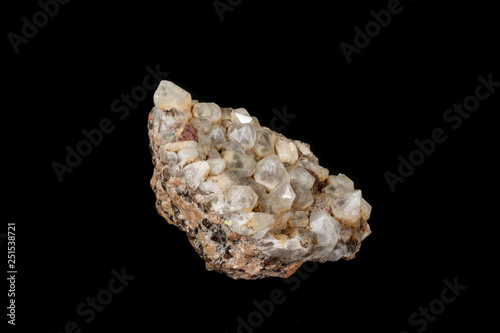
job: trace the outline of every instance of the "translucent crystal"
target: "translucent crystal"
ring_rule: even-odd
[[[276,140],[275,147],[276,153],[277,155],[283,163],[294,164],[298,161],[298,151],[296,145],[291,141],[281,136]]]
[[[246,210],[251,211],[257,202],[258,197],[257,195],[250,186],[236,185],[232,185],[229,189],[226,195],[226,202],[230,210]]]
[[[323,190],[323,192],[334,194],[337,193],[354,190],[354,185],[353,181],[343,174],[340,173],[336,176],[331,174],[328,178],[328,185]]]
[[[288,220],[288,225],[293,228],[300,227],[306,227],[309,223],[309,218],[306,212],[302,211],[296,211],[289,221]]]
[[[217,104],[213,103],[198,103],[194,105],[193,110],[193,116],[196,117],[206,117],[210,119],[213,124],[218,123],[221,119],[221,109]]]
[[[230,175],[224,172],[216,176],[209,176],[205,182],[201,186],[203,191],[210,192],[217,194],[224,194],[234,183],[234,182]]]
[[[231,211],[224,214],[224,223],[229,226],[232,231],[238,234],[245,235],[250,235],[254,232],[248,227],[246,225],[251,219],[255,213],[251,212],[247,212],[239,210]]]
[[[196,148],[189,147],[179,150],[177,154],[179,162],[182,166],[193,162],[197,159],[198,155],[198,152]]]
[[[234,141],[228,141],[223,145],[222,150],[226,151],[233,151],[237,152],[241,154],[245,154],[245,150],[238,142]]]
[[[256,212],[258,213],[254,213],[250,221],[249,225],[254,231],[258,231],[263,230],[272,226],[272,225],[275,220],[274,216],[272,214],[262,213]]]
[[[324,168],[317,164],[316,159],[313,161],[306,157],[300,157],[297,163],[298,165],[311,171],[318,177],[319,181],[324,181],[328,179],[329,173],[328,169]]]
[[[256,138],[256,134],[255,130],[252,125],[248,124],[234,124],[229,126],[227,134],[229,140],[234,140],[240,144],[244,149],[249,149],[253,147],[255,143]]]
[[[196,148],[197,146],[197,142],[195,141],[189,140],[187,141],[173,142],[169,143],[165,143],[162,147],[167,150],[176,152],[182,149],[189,148]]]
[[[239,170],[245,177],[249,177],[254,173],[255,169],[255,161],[246,155],[230,150],[221,152],[221,156],[226,162],[226,168],[229,170]]]
[[[303,210],[307,208],[313,204],[314,200],[314,198],[311,192],[311,190],[305,187],[299,186],[295,186],[294,193],[295,191],[296,196],[293,205],[296,209],[300,209]]]
[[[256,138],[255,143],[252,149],[259,158],[262,158],[275,153],[275,149],[274,148],[277,137],[275,133],[268,129],[264,128],[256,128]]]
[[[204,161],[199,161],[190,164],[186,166],[182,170],[185,177],[188,185],[193,189],[198,188],[205,179],[207,179],[210,169],[208,162]]]
[[[227,141],[226,136],[226,129],[223,127],[219,125],[215,125],[209,130],[208,135],[217,148],[217,149],[221,149],[225,142]]]
[[[315,181],[315,178],[305,169],[297,165],[287,168],[287,171],[290,177],[290,183],[294,189],[295,188],[303,187],[307,189],[311,189]]]
[[[160,157],[163,163],[165,163],[166,166],[170,168],[174,168],[176,165],[178,161],[178,157],[176,153],[175,152],[171,152],[162,147],[160,151]]]
[[[310,218],[309,229],[316,233],[318,238],[318,245],[326,248],[326,252],[331,252],[333,248],[337,243],[341,228],[341,225],[329,214],[324,211],[317,212],[311,212]]]
[[[364,220],[368,220],[370,218],[372,207],[364,198],[361,198],[361,202],[360,213],[361,215]]]
[[[186,91],[175,84],[169,81],[161,81],[153,97],[155,105],[158,108],[165,111],[175,108],[185,114],[189,120],[192,116],[191,111],[191,104],[192,102],[191,95]]]
[[[211,150],[213,146],[212,141],[208,135],[199,135],[198,140],[198,142],[196,148],[198,152],[200,158],[204,160],[207,156],[210,150]]]
[[[277,198],[278,204],[277,211],[282,211],[289,210],[292,206],[296,195],[289,183],[281,183],[278,185],[269,192],[270,195]]]
[[[254,178],[256,182],[261,184],[267,188],[265,189],[271,190],[276,187],[280,183],[284,182],[288,184],[290,180],[290,176],[277,155],[272,154],[267,156],[261,160],[257,163],[255,171]]]
[[[222,173],[226,168],[226,160],[222,158],[216,149],[212,149],[209,153],[209,155],[207,161],[209,163],[210,167],[210,174],[213,175],[218,175]]]
[[[238,108],[231,111],[230,118],[233,124],[245,124],[250,123],[252,122],[252,118],[246,109],[242,108]]]
[[[197,130],[199,134],[205,134],[210,130],[212,125],[211,121],[209,117],[195,117],[190,120],[190,124],[192,124]]]
[[[227,108],[221,108],[221,121],[228,120],[230,121],[231,119],[231,113],[233,109],[231,108]]]
[[[262,185],[258,183],[252,178],[247,178],[246,181],[246,185],[250,186],[255,192],[258,196],[259,197],[261,197],[265,192],[266,194],[266,188]]]
[[[333,194],[332,209],[333,215],[337,218],[341,219],[345,222],[352,224],[357,224],[360,218],[361,202],[361,190],[355,190],[339,193]]]

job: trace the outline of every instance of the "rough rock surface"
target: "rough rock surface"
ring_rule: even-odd
[[[367,222],[371,208],[349,178],[343,174],[329,175],[329,171],[319,165],[308,144],[289,139],[263,126],[243,108],[220,108],[216,103],[201,103],[192,99],[190,94],[170,81],[162,81],[154,95],[154,106],[149,116],[148,127],[154,170],[151,185],[157,199],[156,206],[158,213],[170,223],[185,231],[192,246],[205,261],[207,269],[217,271],[235,279],[257,279],[265,277],[289,277],[306,261],[323,262],[354,258],[363,240],[371,232]]]

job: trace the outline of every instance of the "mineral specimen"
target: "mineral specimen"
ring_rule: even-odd
[[[243,108],[220,108],[216,103],[202,103],[192,99],[190,94],[172,82],[162,81],[154,95],[154,106],[149,116],[148,127],[154,170],[151,185],[156,195],[156,209],[168,222],[185,231],[192,246],[205,261],[207,270],[215,270],[235,279],[257,279],[265,277],[289,277],[306,261],[323,262],[354,258],[363,240],[371,232],[367,223],[372,208],[362,197],[360,190],[355,190],[353,181],[343,174],[329,175],[328,170],[320,166],[308,144],[290,139],[263,126]]]

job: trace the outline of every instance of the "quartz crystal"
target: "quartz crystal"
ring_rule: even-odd
[[[371,206],[362,196],[361,190],[355,189],[353,181],[343,174],[330,175],[328,169],[322,167],[308,144],[290,139],[262,125],[244,108],[221,108],[217,104],[200,102],[191,99],[191,94],[170,81],[162,81],[154,95],[154,106],[149,116],[148,129],[154,168],[151,184],[156,196],[156,209],[168,222],[185,231],[192,246],[205,261],[207,269],[217,271],[235,279],[258,279],[266,277],[289,277],[306,261],[326,262],[353,258],[360,248],[362,240],[371,233],[367,222],[371,213]]]

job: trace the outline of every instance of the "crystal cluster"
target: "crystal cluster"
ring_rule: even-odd
[[[220,108],[216,103],[203,103],[192,99],[190,94],[170,81],[162,81],[154,95],[154,105],[148,123],[150,146],[155,167],[151,183],[157,199],[156,206],[158,213],[168,221],[187,233],[188,239],[199,255],[205,260],[207,269],[224,273],[233,278],[256,279],[272,276],[289,277],[306,261],[335,261],[341,259],[352,259],[370,230],[367,222],[372,208],[354,187],[353,181],[343,174],[331,175],[327,169],[319,165],[308,144],[290,139],[263,126],[243,108]]]

